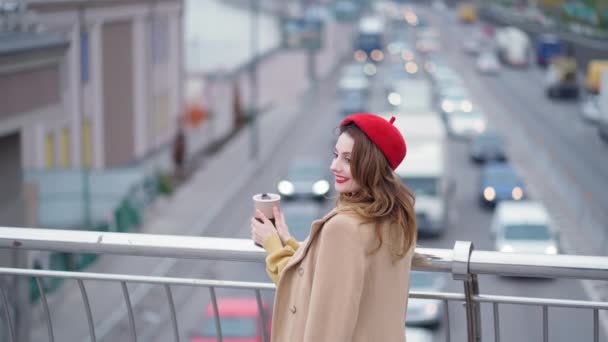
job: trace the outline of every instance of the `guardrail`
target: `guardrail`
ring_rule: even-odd
[[[542,307],[543,321],[543,340],[548,341],[548,313],[550,307],[584,308],[593,311],[594,341],[599,341],[599,310],[608,310],[608,303],[558,298],[540,298],[488,295],[480,294],[478,275],[486,274],[503,276],[608,280],[608,257],[569,255],[537,255],[504,253],[474,250],[472,242],[457,241],[452,249],[416,248],[413,270],[450,273],[455,280],[463,281],[464,293],[432,292],[411,292],[409,297],[441,300],[447,305],[448,301],[462,302],[465,306],[468,342],[481,341],[481,326],[480,303],[493,303],[494,339],[500,342],[499,309],[500,304],[536,305]],[[266,253],[247,239],[237,239],[81,231],[0,227],[0,248],[29,251],[35,250],[76,253],[113,254],[121,255],[252,262],[263,263]],[[254,291],[259,312],[264,312],[260,291],[274,289],[274,284],[266,283],[184,278],[25,269],[0,267],[0,275],[24,276],[33,278],[39,291],[40,298],[47,323],[49,341],[55,341],[50,311],[42,285],[42,278],[72,279],[77,281],[86,313],[90,340],[96,342],[96,331],[84,281],[103,281],[120,283],[128,315],[131,340],[138,341],[134,315],[127,283],[145,283],[163,286],[169,307],[174,340],[180,341],[176,311],[171,286],[180,285],[203,287],[209,290],[214,316],[217,340],[222,342],[222,330],[215,291],[219,288],[248,289]],[[0,288],[0,298],[8,328],[10,341],[16,341],[6,288]],[[447,327],[446,341],[450,341],[450,319],[449,310],[445,311]],[[260,315],[264,327],[266,317]],[[263,341],[269,340],[264,332]]]

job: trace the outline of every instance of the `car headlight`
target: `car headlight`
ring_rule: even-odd
[[[367,57],[367,54],[362,50],[357,50],[354,54],[354,59],[358,62],[362,62],[366,61]]]
[[[429,303],[425,305],[424,310],[426,316],[434,316],[438,314],[439,308],[438,304],[436,303]]]
[[[374,61],[379,62],[383,60],[384,59],[384,55],[382,51],[377,49],[376,49],[371,52],[371,59]]]
[[[368,63],[363,67],[363,69],[364,73],[368,76],[372,76],[376,74],[377,70],[376,66],[374,64]]]
[[[484,132],[486,128],[486,124],[482,121],[478,121],[474,123],[474,128],[477,133],[482,133]]]
[[[325,180],[320,180],[316,182],[315,182],[313,186],[313,193],[320,196],[323,195],[324,195],[328,192],[330,187],[329,183]]]
[[[288,196],[293,194],[295,190],[294,186],[291,182],[287,181],[280,181],[278,185],[278,189],[280,194]]]
[[[414,59],[414,55],[411,51],[407,50],[402,52],[402,59],[405,61],[412,61]]]
[[[461,110],[465,112],[471,112],[473,108],[472,104],[470,101],[466,100],[464,101],[462,101],[460,105]]]
[[[552,246],[548,246],[545,250],[545,253],[548,254],[554,255],[558,253],[558,250],[556,246],[550,245]]]
[[[394,106],[397,106],[401,104],[401,97],[398,93],[392,92],[388,95],[388,99],[387,97],[389,103]]]
[[[515,200],[521,200],[523,197],[523,190],[519,187],[515,187],[512,191],[512,198]]]
[[[451,101],[447,100],[443,100],[441,106],[442,110],[447,113],[451,113],[454,109],[454,105]]]
[[[493,201],[496,197],[496,192],[494,188],[492,187],[486,187],[483,192],[484,199],[488,201]]]
[[[418,69],[417,63],[410,61],[406,63],[405,68],[406,72],[410,73],[408,74],[413,74],[417,73]]]
[[[501,252],[510,253],[514,251],[513,247],[510,245],[506,245],[502,246],[500,250]]]

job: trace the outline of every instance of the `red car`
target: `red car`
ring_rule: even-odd
[[[219,298],[217,301],[222,331],[223,342],[263,342],[262,329],[266,332],[267,341],[270,341],[271,321],[271,313],[266,301],[262,301],[265,321],[265,325],[263,328],[261,316],[259,315],[257,302],[255,298],[239,297],[233,298]],[[210,302],[205,311],[203,324],[201,330],[191,335],[191,342],[218,342],[213,306]]]

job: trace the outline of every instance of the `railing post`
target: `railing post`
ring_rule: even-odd
[[[479,294],[479,288],[476,274],[471,274],[469,268],[470,257],[474,248],[472,242],[468,241],[456,241],[453,250],[453,260],[452,269],[453,279],[458,280],[462,280],[464,285],[465,302],[465,306],[467,322],[467,326],[468,342],[477,342],[481,341],[481,323],[480,304],[473,301],[473,297]]]

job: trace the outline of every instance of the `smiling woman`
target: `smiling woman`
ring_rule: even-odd
[[[336,208],[321,219],[313,222],[308,236],[301,245],[291,236],[283,215],[275,208],[276,227],[259,211],[251,221],[252,237],[267,250],[266,267],[267,274],[277,285],[271,337],[273,341],[405,341],[403,330],[408,299],[406,294],[409,287],[409,272],[412,262],[417,233],[413,203],[413,193],[403,185],[394,171],[406,155],[405,141],[398,129],[393,126],[394,118],[389,121],[376,115],[362,113],[346,117],[339,125],[339,134],[330,168],[335,178],[334,186],[338,195]]]

